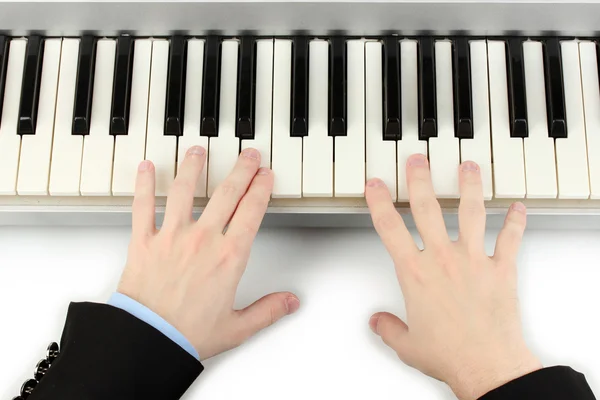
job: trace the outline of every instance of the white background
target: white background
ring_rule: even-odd
[[[264,230],[259,235],[238,293],[238,306],[243,306],[272,291],[291,290],[299,296],[302,305],[298,312],[260,334],[239,348],[205,362],[206,369],[184,398],[208,400],[229,399],[293,400],[300,399],[453,399],[452,395],[444,385],[405,366],[368,328],[368,319],[373,312],[386,310],[404,316],[403,301],[389,257],[373,230]],[[22,382],[31,376],[49,341],[59,341],[69,300],[105,302],[116,286],[125,260],[129,235],[128,228],[2,228],[0,232],[0,301],[1,323],[0,398],[11,398],[17,394]],[[597,394],[600,386],[600,231],[574,232],[527,231],[519,263],[520,294],[526,339],[545,365],[567,364],[584,373]],[[487,244],[488,253],[493,249],[496,232],[489,232]]]

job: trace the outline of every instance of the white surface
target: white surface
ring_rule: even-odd
[[[276,39],[274,44],[273,99],[272,146],[272,168],[274,176],[273,198],[301,198],[302,182],[302,165],[303,137],[290,137],[290,110],[291,88],[292,54],[292,40]]]
[[[274,43],[273,39],[259,39],[256,43],[256,87],[255,110],[255,128],[254,139],[241,140],[242,150],[252,147],[257,149],[261,155],[261,167],[271,168],[271,141],[272,131],[273,69]]]
[[[437,196],[441,198],[459,198],[459,186],[458,169],[460,162],[460,140],[455,137],[453,104],[454,100],[453,93],[452,43],[453,42],[443,40],[435,42],[435,58],[437,125],[437,137],[429,138],[429,158],[433,187]]]
[[[382,72],[382,42],[366,42],[365,58],[366,92],[365,98],[366,132],[366,180],[376,177],[381,179],[387,185],[392,199],[397,200],[396,141],[383,141],[382,96],[383,87]]]
[[[589,171],[590,193],[591,198],[600,198],[600,143],[599,139],[600,129],[600,114],[594,111],[600,109],[600,100],[599,81],[597,65],[596,44],[590,41],[580,43],[580,62],[582,81],[583,100],[584,106],[588,164]]]
[[[419,153],[423,154],[427,157],[427,148],[428,142],[423,140],[419,140],[418,83],[419,85],[418,75],[417,40],[400,40],[401,56],[401,81],[402,99],[401,103],[402,107],[402,140],[397,141],[397,184],[398,200],[404,201],[408,201],[408,187],[406,179],[406,166],[407,160],[412,154]]]
[[[131,89],[129,124],[127,135],[117,135],[115,139],[115,152],[114,156],[112,189],[113,195],[133,195],[134,191],[138,164],[145,159],[146,134],[151,62],[152,52],[152,39],[137,39],[134,44],[134,56]]]
[[[44,44],[44,48],[39,97],[37,106],[38,110],[34,135],[23,135],[21,142],[21,152],[19,160],[19,167],[17,185],[17,194],[22,195],[46,195],[48,191],[48,184],[51,166],[54,127],[60,64],[62,59],[65,64],[70,64],[68,55],[64,54],[61,58],[61,39],[47,39]],[[73,151],[73,155],[68,151],[64,158],[71,160],[75,159],[77,151]],[[57,148],[62,151],[60,144],[64,144],[64,137],[57,137]],[[63,66],[64,73],[77,75],[67,66]],[[70,39],[65,41],[65,53],[68,52]],[[64,94],[58,100],[66,101]],[[77,55],[75,54],[75,66],[77,63]],[[70,150],[76,150],[76,146],[72,146]],[[73,100],[71,99],[71,108],[73,108]],[[68,77],[65,81],[71,81]]]
[[[217,187],[225,180],[237,161],[239,154],[240,139],[235,136],[236,128],[236,118],[238,63],[238,56],[239,40],[224,40],[221,45],[220,90],[219,98],[220,102],[218,121],[218,136],[209,138],[210,153],[208,171],[208,197],[212,196]]]
[[[207,136],[200,136],[202,91],[203,68],[204,52],[204,40],[198,39],[189,39],[188,44],[187,55],[185,104],[183,136],[179,137],[178,148],[178,169],[184,159],[188,149],[196,145],[203,146],[209,155],[209,141]],[[207,174],[208,168],[203,168],[196,187],[195,197],[206,197],[207,181]]]
[[[365,169],[365,39],[347,40],[347,136],[339,136],[335,138],[335,161],[334,165],[335,171],[334,183],[335,187],[334,197],[364,197]]]
[[[491,137],[488,78],[487,47],[485,40],[475,40],[470,42],[471,71],[472,89],[473,117],[473,139],[460,141],[461,147],[461,162],[471,160],[475,162],[479,165],[482,178],[482,187],[485,200],[490,200],[493,195],[491,151]]]
[[[523,45],[527,101],[527,113],[529,133],[528,137],[524,139],[524,150],[527,194],[527,198],[557,198],[557,185],[555,155],[554,139],[549,136],[546,108],[546,92],[542,43],[538,41],[526,41]]]
[[[72,131],[79,51],[79,39],[64,39],[60,59],[60,71],[57,96],[56,97],[56,113],[54,121],[54,139],[52,145],[52,153],[50,173],[49,191],[50,195],[67,196],[75,196],[79,195],[81,163],[83,148],[83,135],[73,135]]]
[[[492,139],[493,179],[496,198],[525,198],[526,190],[523,145],[523,139],[510,137],[508,102],[505,42],[501,41],[488,41],[488,61]]]
[[[3,171],[0,177],[0,194],[16,194],[16,186],[19,157],[21,142],[21,136],[17,134],[17,129],[19,117],[20,98],[25,59],[27,40],[24,39],[11,40],[10,46],[4,99],[3,100],[2,116],[0,128],[0,171]]]
[[[577,41],[566,41],[561,43],[561,50],[567,125],[567,139],[556,139],[556,152],[558,179],[558,190],[559,198],[576,199],[587,199],[590,194],[588,172],[585,125],[584,116],[579,57],[579,47]]]
[[[155,167],[156,184],[155,190],[156,196],[166,196],[175,177],[175,171],[177,147],[177,136],[164,135],[165,119],[165,111],[169,57],[169,40],[153,40],[152,49],[152,58],[150,76],[150,87],[148,107],[148,119],[146,137],[146,160],[152,161]]]
[[[329,42],[321,39],[310,41],[309,48],[309,105],[308,136],[303,138],[303,169],[302,180],[304,197],[332,197],[333,193],[333,137],[328,135],[329,115],[328,101],[329,97]]]
[[[300,297],[300,311],[259,334],[240,347],[204,362],[206,369],[183,398],[213,400],[243,398],[267,400],[295,399],[455,399],[444,385],[404,365],[368,328],[369,317],[376,311],[390,311],[404,317],[404,304],[390,259],[373,230],[264,230],[257,237],[248,267],[238,290],[237,306],[242,307],[269,292],[289,289]],[[0,299],[3,327],[0,338],[3,345],[3,361],[0,365],[0,398],[13,398],[23,381],[31,377],[34,366],[43,355],[48,342],[60,339],[69,301],[106,301],[117,285],[126,258],[129,230],[125,228],[103,229],[61,229],[1,228],[0,233]],[[526,340],[545,365],[569,365],[585,374],[594,391],[600,389],[600,323],[595,315],[600,296],[597,286],[599,280],[600,232],[529,232],[525,236],[519,259],[519,289]],[[497,232],[488,232],[486,247],[491,252]]]
[[[89,135],[84,137],[80,191],[83,196],[96,195],[111,195],[112,168],[114,149],[114,138],[110,133],[111,106],[112,90],[114,79],[114,72],[116,45],[116,40],[108,39],[102,39],[97,42],[95,72],[91,115],[95,116],[91,120]]]

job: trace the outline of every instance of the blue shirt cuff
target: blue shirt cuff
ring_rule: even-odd
[[[119,308],[127,312],[150,325],[161,332],[166,336],[176,343],[199,361],[199,355],[195,349],[187,339],[178,330],[157,314],[145,306],[125,295],[117,292],[112,295],[108,302],[109,305]]]

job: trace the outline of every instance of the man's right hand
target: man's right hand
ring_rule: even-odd
[[[418,230],[424,243],[424,251],[418,248],[393,204],[387,188],[381,180],[374,179],[367,182],[366,197],[375,228],[393,259],[398,279],[406,301],[407,318],[406,323],[390,313],[377,313],[370,318],[370,326],[398,355],[406,364],[448,384],[459,399],[476,399],[505,383],[541,368],[541,364],[526,346],[522,333],[517,294],[517,277],[516,258],[526,223],[525,205],[514,203],[507,214],[504,226],[498,237],[493,257],[487,257],[484,248],[486,216],[479,168],[474,162],[465,162],[460,167],[459,239],[452,242],[447,233],[439,204],[435,196],[426,157],[422,155],[412,155],[407,164],[407,178],[411,210]]]

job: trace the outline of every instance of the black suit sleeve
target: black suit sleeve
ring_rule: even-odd
[[[179,399],[203,370],[201,363],[166,336],[154,328],[123,310],[106,304],[86,303],[70,303],[60,345],[60,353],[34,389],[28,400],[130,400],[134,399],[153,400],[164,400]]]
[[[531,400],[535,399],[546,400],[595,400],[595,397],[583,374],[575,371],[572,368],[564,366],[556,366],[542,369],[523,376],[491,391],[478,400]]]
[[[134,399],[153,400],[171,400],[180,398],[203,370],[202,364],[178,345],[151,326],[122,310],[108,305],[92,303],[70,303],[60,345],[60,353],[27,400],[130,400]],[[583,375],[568,367],[559,366],[539,370],[514,380],[485,394],[478,400],[596,400]]]

